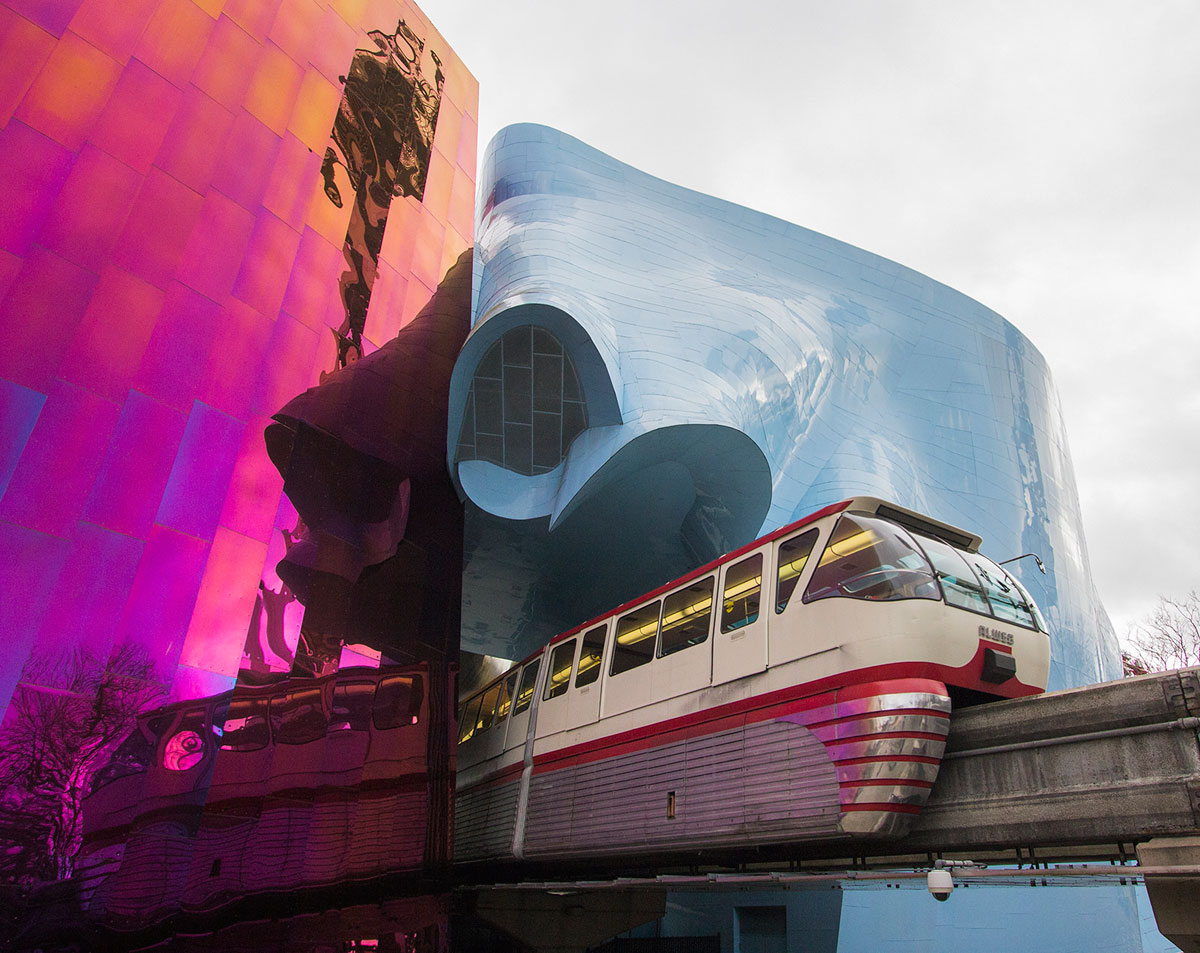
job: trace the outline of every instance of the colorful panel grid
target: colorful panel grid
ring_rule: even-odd
[[[427,303],[447,269],[472,243],[477,83],[419,9],[400,0],[350,4],[325,0],[0,0],[0,172],[9,186],[0,227],[0,532],[8,580],[24,600],[3,599],[0,711],[20,683],[29,692],[62,680],[64,667],[104,664],[126,645],[141,646],[167,701],[218,690],[236,674],[264,595],[282,591],[273,569],[297,520],[261,437],[272,413],[338,365],[339,342],[353,336],[359,357],[386,343]],[[336,152],[347,80],[357,67],[391,69],[406,52],[417,81],[413,121],[424,136],[423,180],[397,194],[390,218],[357,197]],[[385,239],[365,267],[346,252],[355,214]],[[346,285],[369,278],[348,328]],[[293,603],[283,615],[294,640],[300,607]],[[330,180],[343,185],[341,206],[330,199]],[[267,666],[286,663],[267,652]]]

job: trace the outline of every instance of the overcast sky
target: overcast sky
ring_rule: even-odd
[[[523,121],[551,124],[650,174],[784,218],[900,262],[970,295],[1009,319],[1044,353],[1054,373],[1065,413],[1095,578],[1119,634],[1152,608],[1158,594],[1181,595],[1200,584],[1200,196],[1200,3],[901,1],[617,3],[417,0],[480,83],[480,149],[502,125]]]

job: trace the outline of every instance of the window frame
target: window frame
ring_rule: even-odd
[[[656,658],[664,658],[689,648],[704,644],[711,638],[713,629],[713,608],[716,597],[716,574],[709,574],[691,581],[663,597],[656,643]],[[665,621],[668,615],[668,605],[670,600],[700,586],[708,582],[709,603],[706,612],[707,620],[703,637],[694,641],[685,641],[668,649],[665,645],[666,628]]]
[[[763,568],[765,564],[764,553],[759,550],[727,566],[722,578],[720,634],[724,635],[739,631],[755,624],[762,615],[762,600],[764,577]],[[732,614],[727,607],[729,587],[729,578],[733,571],[756,561],[758,565],[757,601],[755,603],[755,610],[752,616],[748,613],[731,626],[726,619]],[[739,601],[748,601],[749,594],[745,597],[738,597],[733,606]]]

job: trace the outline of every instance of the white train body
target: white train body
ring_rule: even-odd
[[[1036,694],[1046,687],[1050,649],[1044,621],[1018,582],[978,552],[979,537],[873,498],[858,498],[824,509],[562,635],[466,700],[461,709],[455,811],[456,862],[641,856],[843,837],[902,835],[929,796],[945,744],[953,693],[975,700]]]

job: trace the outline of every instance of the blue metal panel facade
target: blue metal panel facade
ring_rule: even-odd
[[[1051,689],[1120,676],[1117,642],[1092,582],[1062,415],[1045,359],[1021,332],[980,303],[906,267],[798,226],[660,181],[549,128],[522,124],[504,129],[490,144],[480,173],[481,217],[477,234],[473,326],[452,381],[448,449],[452,474],[468,502],[463,649],[519,658],[552,634],[826,504],[860,493],[880,496],[981,534],[985,553],[998,560],[1032,551],[1043,557],[1048,576],[1025,559],[1014,566],[1050,621],[1053,646]],[[475,447],[476,405],[496,418],[497,440],[523,452],[540,407],[554,409],[554,392],[515,369],[504,380],[533,380],[533,410],[484,378],[480,363],[506,334],[531,325],[569,355],[586,410],[586,427],[542,469],[527,476]]]

